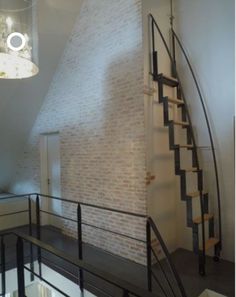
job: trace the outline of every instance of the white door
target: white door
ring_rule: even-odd
[[[49,134],[41,135],[41,193],[55,197],[61,197],[61,175],[60,152],[60,137],[59,133],[53,133]],[[48,209],[47,211],[51,212],[56,215],[62,215],[62,209],[61,202],[57,200],[52,199],[48,199],[48,203],[45,203],[46,198],[43,198],[44,204],[43,202],[42,207],[46,207]],[[61,219],[56,216],[49,215],[47,218],[48,223],[58,228],[61,228]]]

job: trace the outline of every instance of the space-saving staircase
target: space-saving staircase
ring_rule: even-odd
[[[169,129],[169,149],[174,151],[175,167],[175,174],[180,177],[181,200],[186,202],[187,216],[187,227],[192,228],[193,248],[194,252],[199,255],[199,273],[205,276],[205,259],[206,251],[214,247],[214,260],[218,262],[222,246],[221,241],[221,223],[220,200],[220,193],[216,158],[213,140],[209,122],[204,103],[197,80],[186,53],[172,26],[171,30],[172,44],[172,51],[170,50],[164,37],[156,21],[152,15],[149,15],[151,28],[152,54],[152,75],[154,83],[157,84],[158,99],[159,103],[163,104],[163,113],[164,125]],[[216,181],[217,205],[218,211],[217,216],[219,228],[216,233],[214,214],[209,211],[209,198],[213,199],[216,197],[209,197],[208,193],[204,191],[204,187],[203,170],[199,161],[198,149],[185,95],[183,89],[177,70],[175,52],[176,42],[187,62],[196,86],[205,117],[209,134],[214,163],[214,168]],[[171,77],[159,72],[158,66],[157,35],[164,44],[166,50],[171,62]],[[181,144],[176,144],[175,133],[176,127],[182,127],[186,132],[186,142]],[[192,192],[188,192],[188,180],[187,176],[191,173],[197,176],[196,191]],[[181,154],[187,151],[191,151],[191,163],[189,167],[183,168],[181,162]],[[200,204],[200,216],[196,217],[193,216],[193,199],[198,199]],[[177,112],[179,118],[177,119],[170,115],[170,107],[176,106]],[[166,88],[171,88],[175,90],[176,97],[170,98],[166,93]],[[205,225],[208,226],[208,233],[205,229]]]

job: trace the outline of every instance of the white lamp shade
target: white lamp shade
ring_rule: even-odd
[[[37,74],[39,70],[37,65],[38,63],[38,44],[37,21],[37,6],[36,0],[0,0],[0,79],[21,79],[31,77]]]

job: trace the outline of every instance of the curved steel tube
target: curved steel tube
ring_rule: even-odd
[[[187,297],[187,295],[185,291],[182,283],[180,278],[172,261],[171,258],[170,254],[168,250],[156,225],[151,217],[150,216],[147,220],[148,223],[150,224],[151,228],[153,231],[161,246],[167,259],[169,266],[170,266],[180,290],[182,297]]]
[[[196,165],[198,172],[200,169],[199,160],[198,158],[196,141],[195,138],[191,119],[189,111],[187,107],[187,101],[183,91],[183,89],[180,78],[177,71],[175,62],[172,56],[168,46],[162,33],[155,19],[152,14],[148,14],[152,21],[152,24],[155,25],[156,29],[157,29],[160,36],[168,54],[171,64],[176,75],[176,77],[179,82],[179,87],[180,87],[184,103],[185,103],[186,109],[187,118],[188,118],[192,136],[192,138],[194,149],[196,160]],[[203,191],[204,190],[200,189],[200,205],[201,211],[202,231],[202,253],[205,260],[205,230],[204,209],[204,204]]]
[[[219,179],[217,163],[216,158],[215,148],[212,134],[210,124],[208,117],[206,108],[203,97],[200,90],[200,87],[193,69],[186,52],[181,43],[180,40],[174,30],[175,29],[171,29],[172,33],[178,44],[185,58],[191,73],[196,86],[197,90],[200,100],[203,110],[207,126],[210,139],[211,147],[213,158],[215,173],[217,192],[218,207],[219,225],[219,234],[220,246],[222,242],[221,219],[221,201],[220,192]]]

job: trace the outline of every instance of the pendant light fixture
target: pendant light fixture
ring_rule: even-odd
[[[38,45],[37,22],[37,17],[36,0],[0,0],[0,79],[21,79],[31,77],[37,74],[39,70],[37,65],[38,61]]]

